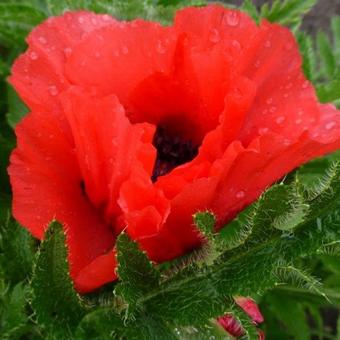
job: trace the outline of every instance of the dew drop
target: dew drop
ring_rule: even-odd
[[[236,198],[241,198],[245,197],[245,192],[244,191],[240,191],[236,193]]]
[[[294,45],[292,41],[290,41],[285,44],[285,49],[289,51],[290,50],[292,49]]]
[[[258,134],[262,134],[261,135],[266,133],[270,130],[266,127],[261,127],[263,128],[259,128],[258,132],[260,133]]]
[[[282,124],[285,120],[286,119],[285,116],[281,116],[276,118],[276,123],[278,124]]]
[[[103,21],[109,21],[111,19],[109,15],[108,14],[104,14],[102,17]]]
[[[336,125],[337,124],[333,121],[328,123],[325,125],[326,130],[330,130],[334,128]]]
[[[297,120],[296,118],[295,123],[298,125],[302,123],[302,119],[300,118],[298,119]]]
[[[260,62],[258,59],[254,64],[255,68],[259,68],[260,66]]]
[[[101,57],[101,53],[99,52],[95,52],[95,58],[98,59]]]
[[[58,94],[58,90],[56,86],[54,85],[50,85],[52,86],[49,86],[48,90],[49,92],[52,96],[56,96]]]
[[[298,113],[299,116],[303,116],[304,115],[304,111],[303,110],[299,110]]]
[[[287,94],[286,92],[283,96],[284,98],[288,98],[289,96],[288,92]]]
[[[46,44],[47,42],[46,38],[42,36],[41,35],[38,39],[41,44]]]
[[[277,108],[274,106],[273,105],[270,109],[270,112],[273,113],[277,111]]]
[[[220,40],[220,35],[217,29],[211,29],[209,37],[210,42],[214,43],[218,43]]]
[[[302,84],[302,88],[305,89],[309,87],[309,83],[310,82],[306,81]]]
[[[239,41],[237,40],[232,40],[232,46],[236,48],[237,49],[241,49],[241,45]]]
[[[83,24],[85,21],[84,17],[80,16],[78,19],[78,22],[81,24]]]
[[[124,55],[126,55],[130,52],[129,51],[128,47],[124,45],[121,49],[121,50]]]
[[[70,56],[72,52],[72,49],[70,47],[66,47],[64,50],[64,52],[66,56]]]
[[[273,98],[268,98],[266,101],[267,104],[269,105],[273,103]]]
[[[238,25],[240,21],[240,16],[238,12],[234,11],[229,11],[226,15],[226,20],[228,25],[233,27]]]
[[[91,21],[93,25],[97,25],[97,20],[94,16],[92,19],[91,17]]]
[[[164,54],[166,51],[166,49],[162,42],[159,40],[157,43],[156,48],[157,52],[161,54]]]
[[[264,45],[266,48],[270,48],[271,46],[271,41],[267,40],[264,44]]]
[[[36,52],[32,51],[30,54],[30,59],[33,60],[37,60],[38,58],[38,54]]]

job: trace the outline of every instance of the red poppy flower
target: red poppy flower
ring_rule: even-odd
[[[18,146],[12,155],[9,170],[14,195],[13,212],[18,221],[40,239],[47,226],[54,217],[64,224],[67,237],[71,275],[79,292],[88,292],[116,278],[114,249],[116,236],[125,228],[131,237],[139,242],[153,261],[160,262],[174,258],[200,245],[200,238],[192,222],[192,213],[207,208],[216,214],[220,226],[232,219],[239,211],[252,202],[272,183],[302,163],[340,147],[340,115],[332,105],[319,105],[313,88],[303,75],[298,47],[292,35],[286,28],[263,21],[258,27],[246,14],[215,5],[202,8],[187,8],[178,12],[173,26],[163,27],[157,23],[143,21],[121,22],[106,15],[97,15],[87,12],[72,12],[47,20],[28,36],[28,50],[15,62],[10,80],[31,111],[16,128]]]

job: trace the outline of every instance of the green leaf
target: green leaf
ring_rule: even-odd
[[[8,90],[7,97],[8,107],[7,120],[9,125],[13,128],[14,128],[17,123],[28,113],[28,109],[27,107],[22,101],[19,97],[15,90],[9,85],[8,86]]]
[[[252,0],[246,0],[243,2],[242,9],[242,10],[249,14],[258,24],[259,21],[259,14],[257,9]]]
[[[45,19],[46,15],[39,8],[35,7],[30,4],[22,2],[0,3],[0,44],[7,46],[14,46],[17,44],[24,44],[24,39],[31,30],[34,27]]]
[[[312,38],[305,33],[301,32],[298,32],[297,37],[300,49],[303,59],[303,70],[305,75],[307,79],[313,81],[316,75],[314,74],[316,69],[317,62]]]
[[[7,218],[7,221],[1,226],[0,233],[0,266],[6,278],[12,283],[16,283],[25,279],[30,275],[32,268],[34,253],[34,241],[31,235],[22,227],[16,223],[13,219]]]
[[[134,306],[139,298],[153,289],[158,287],[159,284],[160,274],[155,268],[148,258],[146,254],[140,250],[136,242],[130,239],[128,235],[123,233],[118,236],[116,245],[117,249],[117,259],[119,264],[117,270],[120,280],[115,289],[115,294],[121,296],[130,306]]]
[[[295,299],[291,299],[285,295],[272,293],[267,296],[266,302],[271,312],[278,317],[280,321],[285,324],[287,333],[299,340],[306,340],[311,339],[310,328],[307,322],[304,306],[300,302]]]
[[[67,259],[67,250],[65,244],[65,237],[62,226],[58,222],[54,221],[50,225],[45,235],[45,239],[41,244],[39,252],[37,253],[31,286],[33,294],[32,299],[32,306],[36,314],[39,324],[49,330],[53,330],[53,333],[60,338],[68,338],[72,335],[72,330],[76,327],[84,314],[84,310],[80,298],[74,289],[73,284],[69,276],[69,271]]]
[[[317,88],[317,92],[319,100],[323,103],[325,103],[334,102],[340,99],[340,80],[334,80],[326,84],[319,85]]]
[[[340,17],[338,16],[334,16],[336,17],[332,17],[331,22],[332,31],[333,35],[334,43],[334,53],[338,59],[340,56]]]
[[[321,70],[320,68],[321,73],[331,78],[334,74],[336,66],[336,63],[335,58],[332,51],[332,47],[329,39],[325,33],[323,32],[318,32],[317,37],[317,44],[320,58],[321,62]]]
[[[75,336],[76,339],[86,339],[99,340],[120,339],[124,332],[125,328],[123,322],[115,311],[108,307],[103,308],[97,308],[96,310],[86,314],[79,324],[76,331]]]
[[[204,212],[199,212],[193,215],[194,222],[195,224],[203,235],[208,239],[213,239],[215,235],[214,229],[215,223],[215,218],[214,214],[208,211]]]
[[[316,0],[274,0],[270,8],[268,4],[263,5],[260,12],[261,14],[261,18],[265,18],[272,22],[276,22],[280,23],[284,25],[290,25],[299,26],[302,20],[302,17],[316,4]]]
[[[2,307],[0,311],[0,319],[1,339],[11,339],[20,338],[23,332],[27,322],[27,317],[25,311],[26,306],[27,288],[23,283],[18,283],[13,289],[9,291],[4,302],[1,303]]]

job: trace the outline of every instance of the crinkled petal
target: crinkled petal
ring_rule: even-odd
[[[122,22],[105,27],[90,34],[78,45],[76,50],[67,61],[65,66],[67,77],[75,84],[85,87],[95,89],[103,94],[115,93],[121,101],[126,106],[128,97],[137,84],[147,77],[156,72],[168,72],[172,60],[175,47],[175,37],[170,27],[163,27],[157,23],[148,22],[141,20],[136,20],[132,22]]]
[[[81,173],[73,150],[74,146],[67,138],[63,130],[58,129],[54,116],[45,112],[30,113],[16,128],[18,146],[11,155],[9,171],[13,192],[13,213],[16,219],[36,237],[43,238],[44,232],[51,221],[55,219],[63,224],[67,238],[71,275],[74,279],[82,268],[90,264],[94,259],[112,249],[114,242],[114,236],[109,226],[103,223],[94,207],[84,195],[81,189]]]
[[[251,144],[236,157],[233,164],[225,173],[217,187],[215,196],[211,208],[217,215],[221,225],[231,220],[240,211],[246,206],[258,198],[268,187],[298,166],[312,159],[340,148],[340,135],[336,136],[331,143],[327,144],[311,139],[308,132],[305,132],[296,140],[292,142],[279,135],[268,133],[253,140]]]
[[[65,114],[70,124],[77,155],[86,192],[93,204],[105,215],[107,223],[114,224],[114,218],[120,217],[121,211],[117,204],[118,197],[121,184],[129,177],[136,160],[150,178],[157,152],[151,143],[155,129],[152,125],[145,123],[132,125],[126,116],[124,109],[114,95],[100,98],[92,96],[80,88],[75,87],[62,94],[62,101]]]
[[[112,25],[116,23],[114,19],[107,15],[97,15],[93,13],[84,11],[77,12],[67,12],[62,16],[50,18],[33,30],[30,34],[27,40],[29,47],[27,51],[16,60],[12,69],[12,74],[10,81],[28,106],[33,110],[36,109],[48,108],[49,114],[56,114],[55,110],[59,107],[60,98],[58,94],[69,86],[69,81],[65,75],[65,65],[66,61],[73,53],[77,49],[76,47],[86,35],[105,26]]]

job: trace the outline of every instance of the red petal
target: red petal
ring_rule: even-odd
[[[66,93],[62,94],[63,104],[67,118],[70,124],[76,148],[76,152],[87,194],[93,204],[105,214],[107,223],[112,224],[121,212],[117,204],[120,187],[123,182],[128,179],[137,161],[150,178],[157,153],[151,143],[155,128],[147,123],[132,125],[126,116],[124,109],[120,104],[115,96],[111,96],[100,98],[94,97],[80,89],[73,88]]]
[[[257,199],[263,191],[277,180],[298,166],[316,157],[323,155],[340,147],[340,136],[334,136],[337,138],[330,144],[323,144],[309,138],[308,133],[304,133],[298,140],[291,142],[283,137],[271,133],[267,133],[252,142],[247,149],[246,149],[237,156],[231,168],[226,171],[217,188],[212,207],[222,223],[229,221],[241,210],[247,205]]]
[[[124,105],[127,103],[126,99],[137,84],[147,77],[155,72],[168,72],[175,47],[174,40],[174,36],[171,28],[163,27],[156,23],[136,20],[132,22],[121,22],[99,30],[88,35],[84,41],[78,45],[76,50],[67,62],[65,67],[68,78],[75,84],[87,87],[94,87],[103,94],[115,93]]]
[[[116,270],[117,264],[115,251],[111,251],[107,254],[99,256],[93,261],[88,265],[82,269],[74,279],[75,283],[75,287],[79,293],[86,293],[92,291],[106,283],[112,282],[117,279]]]
[[[74,279],[81,269],[86,266],[97,257],[112,249],[114,238],[113,234],[109,227],[101,222],[97,212],[82,193],[80,185],[81,181],[81,174],[73,150],[73,144],[66,136],[63,130],[59,129],[57,122],[52,115],[45,112],[32,112],[15,128],[18,140],[18,146],[12,154],[9,171],[13,192],[13,213],[16,219],[36,236],[41,239],[48,224],[54,219],[63,223],[66,232],[71,270],[71,275]]]
[[[43,106],[49,109],[49,111],[58,106],[59,98],[57,94],[69,86],[68,80],[65,76],[64,70],[66,61],[72,54],[76,47],[87,34],[102,27],[116,23],[115,20],[107,15],[97,15],[90,12],[81,11],[79,12],[66,13],[62,16],[50,18],[33,30],[27,40],[29,46],[28,50],[17,59],[13,67],[10,81],[14,86],[22,98],[31,109],[38,109]]]
[[[290,140],[297,138],[303,131],[307,130],[317,122],[319,115],[316,96],[312,87],[303,75],[301,68],[301,59],[297,45],[291,32],[287,29],[277,25],[263,23],[257,35],[250,41],[237,66],[242,74],[254,82],[257,86],[257,94],[253,103],[247,114],[242,130],[238,137],[246,146],[257,136],[264,134],[268,131],[279,134]]]

